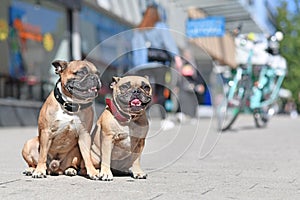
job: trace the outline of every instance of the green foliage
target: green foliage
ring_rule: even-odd
[[[278,14],[276,18],[276,26],[277,30],[284,32],[284,38],[280,44],[280,51],[282,55],[286,58],[288,66],[288,73],[285,80],[284,79],[283,87],[288,89],[292,91],[294,101],[295,101],[299,111],[300,109],[299,95],[300,89],[300,14],[299,10],[299,6],[296,6],[296,12],[289,12],[287,8],[287,3],[284,1],[281,6],[277,8]],[[294,0],[296,5],[299,5],[299,0]]]

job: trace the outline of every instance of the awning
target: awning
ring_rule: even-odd
[[[252,17],[247,10],[247,5],[242,5],[240,0],[235,0],[173,0],[174,3],[186,10],[193,8],[201,9],[205,14],[207,16],[221,16],[225,17],[226,25],[226,30],[231,31],[241,23],[243,24],[242,33],[247,33],[251,32],[262,33],[263,31],[255,21]],[[251,1],[247,1],[249,5]]]
[[[241,4],[241,1],[237,0],[176,0],[172,0],[176,5],[187,11],[190,18],[202,18],[208,16],[220,16],[224,17],[226,23],[225,28],[227,32],[224,37],[203,37],[195,38],[191,39],[191,41],[205,50],[213,59],[217,61],[222,65],[227,65],[232,67],[236,67],[235,56],[235,47],[233,38],[230,34],[231,31],[242,23],[242,33],[256,32],[257,33],[263,33],[263,30],[257,24],[246,9],[246,6]]]

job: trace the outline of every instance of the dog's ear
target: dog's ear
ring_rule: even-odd
[[[113,76],[112,79],[112,83],[110,84],[110,88],[113,88],[114,85],[118,83],[121,78],[119,77]]]
[[[67,68],[68,64],[68,63],[69,62],[60,60],[56,60],[52,62],[52,64],[55,68],[55,73],[58,74],[59,74]]]
[[[149,78],[146,74],[144,77],[145,78],[148,80],[149,80]]]

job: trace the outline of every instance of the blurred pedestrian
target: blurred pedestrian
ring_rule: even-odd
[[[165,130],[174,127],[174,123],[166,118],[166,114],[165,107],[166,97],[163,95],[166,94],[166,88],[164,87],[165,81],[166,66],[170,67],[172,62],[175,61],[176,67],[181,67],[182,63],[181,58],[177,55],[179,55],[179,50],[165,22],[164,23],[165,17],[164,11],[162,7],[155,4],[153,4],[148,6],[144,14],[143,18],[141,22],[137,27],[132,40],[133,56],[133,62],[135,67],[147,66],[150,70],[148,76],[154,79],[155,84],[154,89],[155,94],[157,98],[157,103],[161,106],[160,111],[162,119],[162,126]]]
[[[206,85],[204,80],[196,66],[196,61],[194,56],[191,50],[187,46],[183,51],[183,63],[182,67],[176,69],[178,70],[177,86],[178,108],[176,111],[176,117],[177,121],[182,122],[186,121],[187,119],[196,118],[198,113],[197,114],[199,104],[203,103],[204,99],[204,93],[206,90]]]
[[[181,75],[181,77],[178,84],[179,90],[179,110],[178,112],[186,115],[192,118],[195,118],[197,113],[197,109],[199,105],[199,104],[203,103],[203,95],[205,91],[205,83],[201,75],[198,70],[194,67],[193,67],[191,63],[186,62],[183,66],[180,71]]]

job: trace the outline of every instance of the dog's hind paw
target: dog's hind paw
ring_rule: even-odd
[[[65,175],[69,176],[73,176],[77,175],[77,170],[71,167],[69,168],[64,171]]]
[[[132,177],[135,179],[146,179],[148,175],[146,173],[142,172],[138,173],[132,173]]]
[[[35,170],[35,168],[31,167],[28,168],[23,171],[24,176],[25,175],[28,176],[32,176],[32,175]]]

